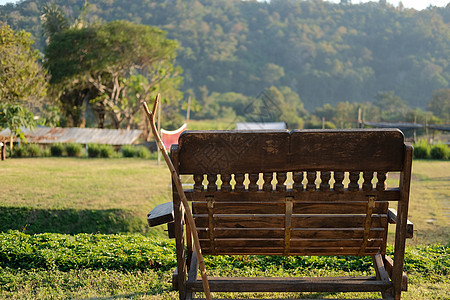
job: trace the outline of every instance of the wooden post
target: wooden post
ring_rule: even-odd
[[[197,230],[193,216],[191,211],[185,194],[182,185],[180,178],[167,152],[157,131],[154,118],[159,101],[160,95],[158,94],[155,99],[154,106],[152,112],[150,112],[146,103],[144,101],[143,106],[148,118],[149,118],[151,127],[157,143],[158,147],[162,153],[167,165],[170,169],[173,181],[175,185],[184,208],[188,223],[191,230],[192,235],[195,249],[197,256],[202,279],[204,292],[207,300],[211,300],[211,297],[208,279],[207,277],[205,263],[202,254]]]
[[[5,160],[6,158],[6,143],[2,142],[0,142],[1,152],[1,160]]]
[[[358,128],[363,128],[362,114],[362,110],[360,106],[358,109]]]
[[[157,132],[160,137],[161,135],[161,113],[162,109],[161,107],[158,111],[158,126],[157,130],[158,130]],[[161,156],[161,151],[159,147],[158,148],[158,157],[157,162],[159,167],[160,166]],[[156,140],[156,136],[155,134],[155,138]]]
[[[186,120],[186,124],[188,124],[190,117],[190,112],[191,100],[191,96],[188,97],[187,111]]]
[[[407,229],[407,223],[409,199],[410,187],[410,177],[412,165],[413,147],[410,145],[406,145],[403,169],[400,175],[400,179],[399,183],[400,187],[400,201],[398,201],[398,211],[395,237],[394,260],[394,264],[392,274],[393,287],[395,300],[400,300],[401,293],[404,258],[405,244]]]

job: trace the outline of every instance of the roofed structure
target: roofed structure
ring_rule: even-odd
[[[27,129],[23,129],[26,138],[29,143],[45,144],[58,143],[69,143],[90,144],[90,143],[116,145],[117,146],[131,144],[135,143],[138,138],[142,134],[142,130],[125,130],[90,128],[60,128],[38,127],[31,130]],[[10,129],[6,129],[0,132],[0,139],[9,139],[10,133]]]
[[[237,123],[236,124],[236,130],[278,130],[287,129],[286,123],[284,122],[239,122]]]

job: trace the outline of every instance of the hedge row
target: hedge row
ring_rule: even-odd
[[[55,143],[49,147],[45,147],[34,144],[24,144],[14,147],[12,157],[51,157],[49,156],[58,157],[66,156],[71,157],[76,157],[87,156],[91,158],[98,158],[133,157],[145,158],[146,159],[156,157],[144,146],[135,146],[129,145],[123,146],[119,152],[115,151],[113,146],[100,144],[88,144],[87,153],[86,152],[81,144],[71,143]],[[9,146],[7,149],[9,157]]]
[[[414,144],[414,158],[421,159],[429,159],[446,160],[450,159],[450,151],[449,146],[441,142],[433,145],[431,145],[425,140],[420,140],[420,141]]]

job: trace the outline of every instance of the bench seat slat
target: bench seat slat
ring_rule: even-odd
[[[375,255],[380,251],[380,247],[375,247],[371,248],[367,247],[363,253],[360,253],[360,247],[348,248],[343,249],[338,247],[330,247],[326,248],[291,248],[288,255],[297,256],[334,256],[338,255],[353,256],[362,256]],[[280,247],[243,247],[221,248],[216,247],[214,251],[212,249],[208,248],[202,246],[202,253],[206,255],[276,255],[284,255],[284,248]]]
[[[316,203],[312,202],[308,203],[302,203],[298,202],[293,204],[293,214],[362,214],[366,213],[367,207],[367,201],[363,202],[363,201],[358,202],[324,202]],[[214,202],[214,213],[219,214],[284,214],[285,210],[285,204],[282,202],[265,203],[257,202]],[[194,214],[208,214],[208,206],[206,202],[192,202],[192,210]],[[373,214],[387,213],[389,201],[377,201],[373,210]]]
[[[365,215],[292,215],[292,228],[351,228],[364,227]],[[372,215],[371,222],[371,227],[387,227],[387,215]]]
[[[368,192],[364,191],[357,191],[351,192],[347,191],[343,192],[336,192],[332,191],[328,192],[316,191],[275,191],[267,192],[263,191],[251,192],[221,192],[220,190],[215,192],[195,192],[190,190],[186,191],[186,196],[189,201],[210,201],[212,196],[215,202],[284,202],[287,197],[293,197],[293,202],[321,202],[366,201],[368,196],[375,196],[378,201],[398,201],[400,198],[400,192],[398,188],[392,188],[385,191],[379,191],[373,190]]]
[[[364,228],[365,215],[292,215],[292,228]],[[214,215],[214,228],[284,228],[285,224],[285,219],[284,215],[273,215],[269,214],[263,215],[247,215]],[[379,228],[383,228],[387,227],[387,215],[372,215],[371,227]],[[196,225],[201,228],[207,228],[209,225],[209,220],[208,215],[193,215],[196,221]]]
[[[321,249],[338,247],[343,248],[349,248],[360,247],[363,241],[364,240],[357,240],[345,239],[339,240],[297,239],[291,239],[290,247],[295,248],[321,248]],[[283,239],[236,239],[229,238],[227,239],[215,239],[214,242],[216,248],[253,247],[281,247],[285,244]],[[382,239],[372,239],[366,243],[368,248],[379,247],[382,243]],[[211,244],[209,240],[200,240],[205,247],[209,248]]]
[[[363,238],[364,232],[364,228],[348,228],[344,229],[340,228],[316,228],[312,229],[291,229],[291,238],[307,238],[328,239],[332,239],[337,237],[343,239],[354,239]],[[214,231],[215,238],[284,238],[285,234],[284,228],[267,229],[237,228],[216,228]],[[385,228],[371,228],[368,237],[369,239],[378,238],[383,238],[385,233]],[[197,228],[199,237],[201,239],[209,239],[209,231],[205,228]]]
[[[209,281],[211,292],[316,292],[320,291],[327,292],[356,292],[383,291],[391,287],[391,282],[376,281],[373,277],[356,277],[349,279],[344,279],[343,277],[329,278],[269,278],[220,278],[210,277]],[[195,282],[187,283],[187,290],[201,292],[203,288],[201,280],[197,279]]]

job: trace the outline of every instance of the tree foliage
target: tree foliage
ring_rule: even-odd
[[[47,60],[47,66],[51,75],[51,82],[58,90],[63,91],[59,96],[62,102],[66,103],[78,99],[74,106],[82,113],[81,108],[87,99],[93,106],[99,120],[100,127],[103,127],[105,117],[109,117],[115,128],[131,128],[134,118],[141,108],[142,102],[149,101],[157,89],[173,99],[179,99],[180,95],[176,90],[182,79],[178,76],[182,70],[174,66],[177,45],[175,41],[167,39],[163,31],[154,27],[143,25],[138,25],[125,21],[115,21],[109,23],[88,26],[80,29],[72,27],[54,35],[45,51]],[[77,97],[69,97],[76,92]],[[79,115],[74,119],[82,117]]]
[[[428,105],[428,108],[438,117],[442,118],[443,119],[445,123],[449,124],[450,122],[450,89],[441,89],[434,92],[433,93],[432,97]]]
[[[301,98],[306,108],[311,111],[328,103],[335,105],[339,102],[371,102],[379,91],[393,91],[410,106],[425,108],[434,90],[449,88],[450,80],[449,50],[450,38],[449,14],[450,6],[440,8],[432,7],[419,11],[376,1],[362,4],[352,4],[348,1],[337,4],[319,0],[304,1],[298,0],[245,1],[241,0],[186,0],[182,1],[148,0],[92,0],[85,18],[92,22],[101,21],[127,20],[134,23],[156,26],[167,31],[169,38],[178,40],[182,47],[176,60],[184,70],[184,90],[192,89],[197,99],[201,99],[201,87],[206,87],[209,93],[238,93],[247,96],[255,96],[271,86],[279,88],[286,85]],[[0,12],[11,26],[31,31],[41,50],[45,44],[39,25],[39,0],[28,0],[15,5],[0,6]],[[69,15],[75,15],[84,4],[85,0],[53,0]]]
[[[21,105],[8,103],[0,103],[0,128],[9,128],[10,132],[10,149],[12,154],[13,142],[13,137],[15,136],[19,139],[27,141],[24,134],[23,128],[34,128],[36,125],[33,114],[26,108]]]
[[[42,99],[46,93],[46,85],[45,72],[37,61],[39,58],[38,51],[32,48],[33,41],[30,37],[30,34],[24,31],[15,32],[6,24],[0,21],[0,98],[2,102],[11,103],[22,103],[38,101]]]

